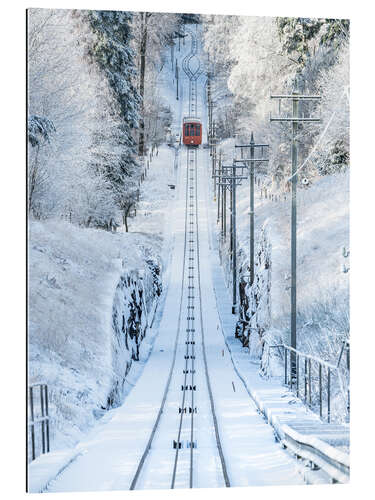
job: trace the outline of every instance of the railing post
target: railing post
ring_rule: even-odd
[[[44,399],[43,384],[40,384],[40,398],[41,410],[41,414],[42,420],[41,418],[42,438],[42,453],[44,454],[46,450],[45,435],[45,421],[44,416],[45,418],[44,405]]]
[[[287,384],[287,350],[285,344],[284,346],[284,382],[286,386]]]
[[[327,386],[327,419],[328,423],[330,423],[331,417],[331,394],[330,390],[331,380],[331,370],[328,366]]]
[[[320,418],[322,418],[322,366],[320,362],[319,365],[319,394],[320,412]]]
[[[30,406],[31,426],[30,424],[31,430],[31,436],[32,456],[32,460],[36,459],[35,458],[35,440],[34,419],[34,414],[33,393],[33,386],[29,387],[29,396]]]
[[[299,355],[300,354],[296,353],[296,393],[297,399],[299,396]]]
[[[48,398],[48,390],[47,385],[44,386],[45,390],[45,400],[46,418],[47,416],[46,425],[46,430],[47,448],[47,452],[51,451],[50,450],[50,444],[49,425],[49,417]]]
[[[293,379],[295,367],[294,363],[295,357],[295,356],[292,350],[289,351],[290,355],[290,360],[289,358],[290,364],[290,389],[292,389],[293,385]]]

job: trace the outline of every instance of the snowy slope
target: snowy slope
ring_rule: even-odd
[[[50,411],[53,421],[51,428],[52,448],[57,448],[75,443],[102,412],[121,398],[121,391],[115,389],[129,369],[137,347],[134,340],[128,342],[128,349],[121,348],[122,336],[115,333],[114,316],[122,312],[127,324],[132,313],[130,302],[143,306],[143,312],[151,315],[155,299],[152,270],[146,265],[145,258],[158,264],[161,245],[160,238],[135,235],[113,234],[95,229],[82,229],[63,221],[30,222],[29,247],[29,365],[30,383],[44,382],[49,385],[50,397]],[[152,339],[148,338],[142,347],[140,359],[146,359]],[[119,288],[123,279],[129,280],[129,285],[125,291]],[[141,323],[143,333],[146,327],[147,320],[144,313]],[[148,290],[140,300],[139,290]],[[142,283],[139,279],[140,269],[144,270]],[[126,394],[129,386],[123,388]],[[134,302],[130,293],[134,293]]]
[[[348,335],[349,276],[349,172],[319,178],[309,187],[298,186],[297,204],[298,208],[297,243],[297,296],[298,326],[300,334],[300,347],[335,362],[340,339]],[[261,194],[261,188],[266,180],[256,169],[255,204],[255,244],[256,254],[262,262],[256,262],[256,272],[261,281],[270,280],[270,297],[269,310],[263,309],[260,320],[256,326],[260,326],[267,331],[270,342],[281,340],[288,342],[290,306],[290,224],[291,202],[289,193],[285,200],[277,201],[270,199],[270,190],[268,185],[268,198]],[[248,275],[249,235],[249,185],[247,180],[238,188],[237,205],[239,266],[244,275]],[[226,163],[234,157],[234,140],[228,140],[219,145],[226,156]],[[264,267],[264,251],[265,245],[269,254],[270,267],[266,274]],[[259,356],[259,339],[254,341],[254,355]],[[211,207],[214,212],[216,207],[213,203]],[[229,271],[226,278],[231,279]],[[228,265],[224,258],[224,267]]]

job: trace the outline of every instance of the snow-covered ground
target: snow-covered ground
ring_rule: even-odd
[[[109,411],[74,449],[66,452],[55,452],[39,457],[29,467],[29,491],[115,490],[128,488],[150,435],[161,401],[173,354],[173,341],[176,335],[183,261],[186,166],[187,149],[181,149],[174,197],[165,206],[161,200],[169,192],[163,187],[152,190],[152,201],[142,197],[141,207],[137,217],[131,224],[130,234],[107,235],[114,240],[136,242],[141,249],[146,237],[142,230],[156,232],[162,214],[144,214],[152,206],[164,211],[166,232],[164,242],[169,242],[161,252],[169,266],[165,277],[163,297],[154,329],[158,329],[151,354],[137,382],[122,406]],[[194,486],[224,486],[216,444],[203,364],[201,339],[204,331],[208,368],[214,398],[219,430],[231,484],[235,486],[283,484],[302,484],[303,480],[294,461],[275,441],[272,428],[262,419],[242,382],[235,371],[223,336],[220,330],[220,321],[213,287],[214,263],[211,233],[209,189],[209,156],[201,147],[198,152],[198,193],[199,263],[201,274],[201,305],[197,304],[197,317],[202,313],[203,330],[196,325],[196,340],[197,413],[194,419],[196,440]],[[167,401],[151,452],[150,460],[146,461],[144,471],[140,478],[139,487],[150,488],[169,487],[175,451],[171,442],[176,437],[179,415],[177,410],[181,400],[181,386],[185,338],[180,336],[177,347],[176,364]],[[168,174],[161,179],[168,183],[170,154],[167,149],[161,149],[158,156],[160,160],[159,168],[165,167]],[[180,472],[183,478],[190,451],[184,448],[181,452]],[[200,110],[204,111],[204,88],[202,79],[198,82]],[[159,179],[155,161],[150,168],[149,175]],[[186,481],[177,480],[176,487],[187,487]],[[141,234],[133,233],[138,218]],[[135,260],[136,244],[129,250]],[[152,179],[148,177],[143,185],[144,190]],[[114,245],[104,256],[112,255]],[[153,234],[152,241],[160,241]],[[188,429],[183,428],[183,438]],[[188,102],[184,99],[184,110]]]

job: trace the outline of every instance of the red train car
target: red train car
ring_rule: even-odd
[[[186,117],[183,121],[183,144],[190,146],[199,146],[202,142],[202,124],[200,118],[190,117]]]

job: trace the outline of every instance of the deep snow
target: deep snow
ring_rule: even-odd
[[[184,168],[186,151],[182,149],[177,157],[177,170],[174,166],[175,150],[164,146],[153,160],[144,185],[137,217],[130,221],[130,234],[106,235],[111,244],[102,246],[89,238],[83,238],[89,254],[93,253],[107,273],[109,283],[103,296],[103,286],[86,256],[88,276],[80,269],[81,277],[91,285],[89,299],[95,313],[99,311],[95,301],[99,296],[108,310],[121,269],[119,252],[125,240],[129,257],[128,268],[141,268],[143,252],[148,249],[159,256],[167,270],[163,295],[151,339],[155,339],[150,357],[139,375],[139,379],[121,407],[109,411],[91,430],[73,450],[45,455],[30,465],[30,491],[58,491],[127,489],[148,438],[158,410],[171,360],[172,340],[176,332],[177,306],[181,281],[184,196]],[[207,152],[200,148],[198,156],[200,245],[202,276],[202,296],[208,360],[225,455],[228,459],[232,485],[299,484],[303,482],[293,459],[275,442],[272,428],[262,419],[242,382],[235,371],[221,329],[213,283],[220,275],[217,258],[211,258],[216,248],[210,235],[214,205],[209,189],[210,162]],[[348,248],[348,225],[347,174],[322,179],[309,189],[299,192],[299,284],[303,283],[298,305],[308,316],[314,305],[323,303],[327,294],[342,298],[347,290],[348,273],[342,271],[342,247]],[[270,315],[261,315],[270,339],[286,336],[289,307],[288,289],[289,237],[288,231],[289,203],[281,202],[276,203],[256,196],[257,239],[266,238],[273,242],[269,249],[272,260]],[[154,446],[154,453],[140,482],[140,487],[151,488],[168,487],[172,454],[171,441],[175,435],[177,409],[180,399],[178,371]],[[201,411],[197,420],[199,474],[195,486],[222,486],[206,392],[198,400]],[[239,191],[239,246],[244,264],[248,243],[248,187],[246,183]],[[173,126],[177,131],[188,106],[186,95],[175,108],[174,88],[168,83],[168,68],[160,83],[165,86],[165,95],[176,110]],[[45,278],[41,276],[46,262],[40,263],[40,294],[60,289],[61,277],[55,270]],[[204,81],[199,81],[199,107],[204,110]],[[99,353],[107,366],[109,349],[106,344]],[[147,351],[142,359],[146,359],[152,345],[147,336],[142,348]],[[103,324],[95,315],[87,314],[96,328]],[[253,368],[249,372],[248,384],[258,376]],[[57,469],[71,461],[54,482]],[[108,384],[98,395],[104,399],[108,392]],[[87,429],[92,422],[91,416],[90,421],[84,420],[83,429]],[[81,282],[71,284],[79,294]],[[98,373],[97,359],[89,358],[95,368]],[[61,374],[74,387],[76,381],[67,379],[65,372]],[[110,375],[104,371],[102,378],[109,381]],[[188,48],[178,55],[180,63]],[[169,190],[170,183],[176,183],[176,190]],[[202,365],[197,362],[197,372],[202,372]],[[186,462],[182,452],[182,468]],[[231,155],[231,143],[226,152]],[[202,115],[204,127],[207,118]],[[182,358],[182,345],[178,351]],[[162,249],[161,236],[165,241]],[[181,87],[186,89],[186,80]]]

